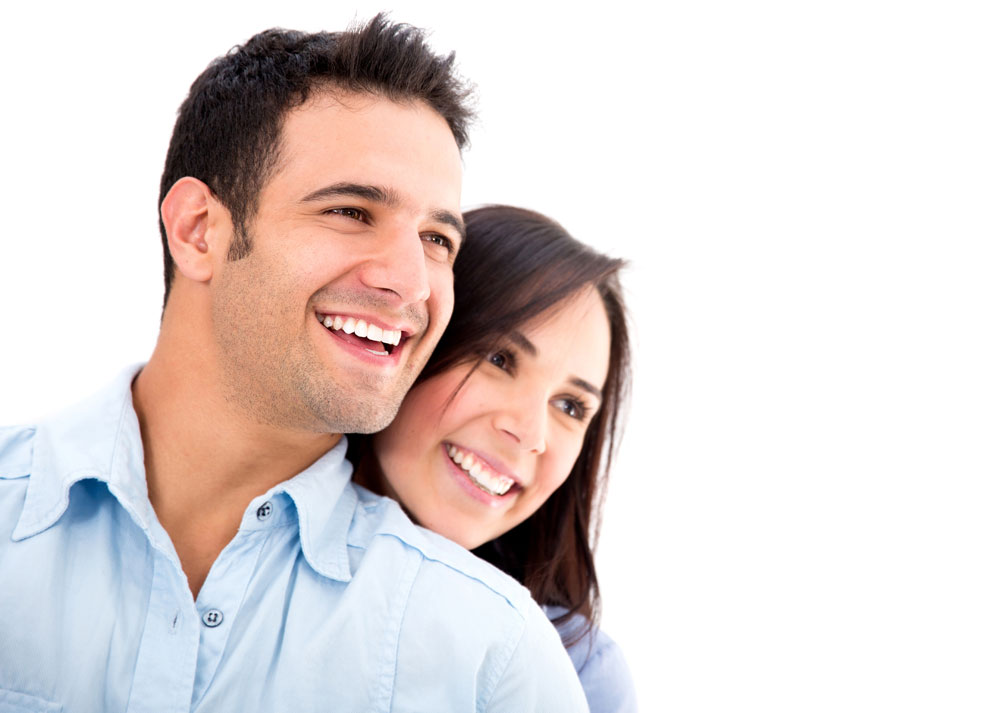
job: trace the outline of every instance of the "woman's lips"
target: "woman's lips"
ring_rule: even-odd
[[[498,472],[477,454],[454,444],[446,443],[444,447],[449,458],[468,478],[475,485],[489,495],[496,497],[502,497],[510,492],[513,487],[517,485],[516,480],[508,475]]]

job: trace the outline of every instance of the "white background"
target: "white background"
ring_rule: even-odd
[[[637,351],[634,404],[627,439],[613,476],[599,560],[605,598],[605,626],[627,652],[645,711],[996,711],[1000,705],[1000,497],[1000,386],[998,196],[1000,185],[1000,26],[989,2],[827,2],[665,2],[654,9],[626,0],[586,11],[581,4],[435,2],[396,5],[393,18],[433,29],[436,47],[457,51],[462,71],[479,85],[481,118],[466,156],[465,206],[502,201],[534,207],[561,220],[578,238],[633,261],[627,279]],[[0,189],[0,423],[24,422],[94,391],[126,364],[146,358],[155,340],[162,286],[156,203],[159,175],[176,108],[207,61],[266,26],[337,30],[384,7],[370,2],[179,2],[38,4],[0,11],[3,166]]]

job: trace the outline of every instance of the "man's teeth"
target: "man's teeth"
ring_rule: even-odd
[[[401,337],[401,330],[384,329],[376,325],[371,325],[362,320],[351,317],[331,316],[327,315],[320,320],[326,328],[336,331],[338,330],[373,341],[395,346],[399,344]]]
[[[509,477],[497,474],[472,454],[465,452],[450,444],[447,451],[449,456],[461,469],[467,473],[472,481],[481,489],[492,495],[501,496],[507,493],[513,485],[515,481]]]

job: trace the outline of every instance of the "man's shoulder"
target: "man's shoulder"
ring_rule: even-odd
[[[393,499],[376,495],[358,485],[353,485],[359,496],[358,513],[347,544],[366,549],[365,557],[392,558],[415,554],[420,560],[420,578],[434,580],[438,585],[456,588],[467,596],[475,595],[501,603],[522,618],[540,613],[528,590],[513,578],[454,542],[436,533],[413,523]]]
[[[475,700],[477,710],[492,711],[518,710],[579,711],[587,710],[579,681],[554,627],[523,585],[452,541],[412,523],[393,500],[374,495],[355,484],[359,499],[349,544],[359,577],[370,567],[394,583],[405,582],[407,602],[400,630],[397,670],[426,671],[446,652],[454,681],[465,680],[467,700]],[[436,709],[425,700],[400,700],[401,708]],[[464,679],[457,673],[464,667],[471,667],[475,675]]]

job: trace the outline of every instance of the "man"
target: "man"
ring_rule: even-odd
[[[31,427],[0,430],[0,710],[80,711],[304,711],[586,710],[575,674],[553,629],[522,589],[457,546],[411,525],[395,504],[352,486],[342,433],[385,427],[443,331],[452,309],[452,261],[461,244],[460,151],[466,136],[468,90],[452,75],[452,59],[432,55],[418,31],[377,17],[362,29],[330,35],[269,30],[214,62],[195,82],[178,116],[160,189],[167,290],[160,336],[150,360],[83,405]]]

